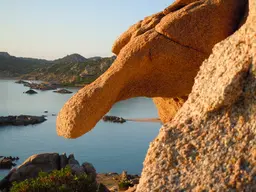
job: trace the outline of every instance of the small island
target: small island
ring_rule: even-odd
[[[59,89],[55,91],[52,92],[63,94],[69,94],[74,93],[66,89]]]
[[[43,90],[53,90],[57,89],[57,84],[48,82],[36,83],[25,81],[23,80],[19,80],[14,83],[21,84],[22,84],[27,87],[30,87],[30,89]]]
[[[101,119],[106,122],[119,123],[124,123],[127,121],[125,119],[121,117],[111,116],[105,116]]]
[[[29,90],[25,92],[22,93],[24,93],[32,95],[33,94],[37,94],[37,92],[32,89]]]
[[[44,116],[33,116],[25,115],[22,115],[18,116],[0,116],[0,126],[12,125],[16,126],[20,126],[25,125],[23,126],[29,125],[38,124],[43,122],[47,120],[46,119]]]
[[[10,157],[0,156],[0,169],[10,169],[14,166],[16,166],[16,164],[12,162],[17,161],[19,160],[19,157],[15,157],[9,156]]]

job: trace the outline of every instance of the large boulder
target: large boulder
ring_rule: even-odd
[[[233,33],[238,27],[243,16],[247,0],[205,0],[197,1],[179,0],[174,3],[174,8],[169,7],[164,11],[148,17],[134,25],[117,40],[113,47],[113,52],[118,54],[117,58],[110,68],[101,76],[97,80],[83,88],[68,101],[61,110],[57,118],[57,131],[59,135],[69,138],[76,138],[91,130],[96,124],[111,108],[118,101],[138,96],[170,98],[185,97],[190,93],[196,75],[203,60],[208,57],[214,44],[224,39]],[[177,109],[177,104],[170,114],[163,115],[173,117]],[[159,101],[161,110],[166,102]]]
[[[212,55],[203,63],[197,76],[191,93],[188,99],[172,121],[162,127],[158,136],[151,144],[144,162],[144,166],[137,192],[157,191],[256,191],[256,110],[256,0],[249,0],[249,15],[244,25],[234,34],[214,47]]]
[[[10,178],[10,182],[17,181],[22,181],[29,178],[37,177],[39,172],[41,171],[46,172],[50,172],[54,170],[58,170],[60,168],[59,164],[60,160],[60,157],[58,153],[43,153],[45,154],[40,154],[34,155],[30,157],[21,165],[17,168],[17,171],[16,171],[12,174]]]

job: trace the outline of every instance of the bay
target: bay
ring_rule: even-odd
[[[14,80],[0,80],[0,116],[15,115],[45,115],[44,111],[47,110],[47,121],[41,124],[17,127],[13,126],[8,126],[0,127],[0,156],[17,156],[21,158],[17,163],[19,164],[33,154],[49,152],[68,153],[66,154],[74,153],[77,160],[81,163],[86,161],[92,163],[98,172],[116,172],[120,173],[125,170],[132,174],[140,174],[142,168],[142,164],[148,148],[149,144],[155,137],[158,133],[160,127],[160,123],[143,122],[127,122],[123,124],[119,124],[107,123],[100,121],[92,131],[77,139],[70,140],[58,136],[56,132],[56,117],[51,114],[57,114],[65,102],[74,94],[78,91],[78,88],[68,88],[73,94],[62,95],[51,91],[38,91],[38,94],[34,95],[22,94],[29,89],[20,84],[16,84]],[[122,101],[114,105],[108,114],[125,118],[153,118],[157,117],[157,111],[151,99],[147,98],[136,98],[128,100]],[[8,170],[0,170],[0,178],[8,173]]]

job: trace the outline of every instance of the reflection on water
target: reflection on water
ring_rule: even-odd
[[[13,126],[0,127],[0,155],[9,156],[20,156],[19,163],[23,162],[26,158],[34,154],[43,152],[74,153],[76,157],[81,163],[85,161],[91,162],[96,168],[98,172],[120,172],[125,169],[130,173],[137,174],[141,172],[143,162],[149,143],[158,133],[160,127],[160,123],[145,123],[129,122],[122,124],[105,123],[100,121],[92,131],[85,135],[75,140],[70,140],[58,137],[55,130],[56,117],[50,114],[57,114],[63,104],[73,95],[65,95],[54,93],[51,91],[41,91],[36,95],[31,95],[23,94],[28,88],[20,84],[16,84],[11,80],[0,80],[1,99],[0,102],[0,116],[25,114],[28,115],[43,115],[46,109],[48,112],[48,120],[42,124],[23,127],[11,127]],[[128,118],[140,118],[157,117],[157,112],[151,99],[145,98],[136,98],[130,100],[122,101],[118,103],[112,108],[108,114]],[[7,173],[0,170],[0,177]],[[74,93],[79,90],[75,88],[70,88]]]

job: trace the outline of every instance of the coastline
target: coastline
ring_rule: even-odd
[[[40,80],[42,79],[32,80],[26,79],[22,79],[19,77],[4,77],[0,76],[0,80],[16,80],[14,81],[21,80],[26,81],[31,82],[29,81],[38,82],[50,82],[52,81]],[[59,83],[58,88],[65,88],[63,87],[69,88],[67,87],[74,88],[81,88],[85,86],[86,85],[88,84],[83,85],[73,84],[67,84],[69,85],[64,84],[60,84]]]

